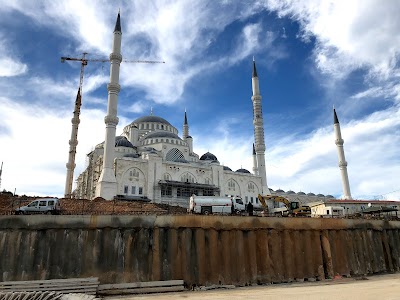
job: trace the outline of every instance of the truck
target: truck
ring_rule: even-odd
[[[201,196],[191,195],[189,202],[189,207],[188,211],[191,213],[202,214],[206,215],[215,214],[240,214],[245,211],[245,206],[241,198],[237,196],[228,197],[216,196]]]
[[[272,214],[276,216],[284,216],[282,217],[291,216],[302,216],[311,217],[311,208],[306,205],[302,205],[297,201],[290,201],[289,199],[279,196],[271,195],[265,196],[258,194],[258,198],[263,207],[267,212]],[[266,200],[270,200],[282,203],[284,204],[284,207],[272,208],[269,212],[266,204]]]

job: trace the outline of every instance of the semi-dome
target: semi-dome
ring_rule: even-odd
[[[246,169],[241,168],[241,169],[236,170],[235,172],[242,173],[249,173],[250,175],[250,171],[249,171]]]
[[[303,192],[298,192],[297,195],[307,195]]]
[[[226,166],[223,166],[223,170],[230,171],[232,171],[232,169]]]
[[[313,193],[308,193],[307,196],[315,196],[315,194]]]
[[[115,147],[125,147],[134,148],[134,147],[130,141],[128,141],[128,139],[126,137],[122,136],[117,136],[115,139]]]
[[[276,190],[277,193],[284,193],[284,190],[280,189]]]
[[[140,155],[136,153],[129,153],[122,156],[125,157],[136,158],[140,157]]]
[[[174,133],[166,131],[154,131],[156,132],[152,132],[144,136],[144,139],[155,138],[174,138],[180,140],[182,139],[177,135]]]
[[[214,161],[218,161],[217,157],[213,154],[209,152],[208,152],[204,154],[200,157],[200,160]]]
[[[326,198],[335,198],[335,197],[331,195],[327,195]]]
[[[132,122],[132,124],[137,123],[153,122],[154,123],[161,123],[173,126],[168,122],[168,121],[163,118],[156,116],[151,115],[149,116],[144,116],[137,119]]]
[[[324,195],[322,194],[317,194],[318,197],[324,197]]]
[[[295,194],[295,192],[291,190],[290,190],[285,193],[287,194]]]

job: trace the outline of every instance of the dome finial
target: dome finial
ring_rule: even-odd
[[[152,116],[153,114],[153,108],[151,107],[150,115]]]

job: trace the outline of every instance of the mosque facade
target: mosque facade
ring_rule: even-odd
[[[291,191],[285,192],[281,190],[274,191],[268,188],[266,173],[265,157],[264,129],[261,97],[255,61],[253,59],[252,82],[252,94],[254,134],[253,155],[253,173],[245,169],[232,170],[227,166],[222,165],[215,155],[208,152],[201,155],[195,153],[193,139],[190,135],[188,118],[186,110],[183,117],[182,137],[177,130],[168,120],[159,116],[151,115],[140,117],[124,127],[122,134],[116,136],[115,130],[118,123],[117,110],[118,95],[120,88],[118,83],[119,77],[119,65],[122,60],[120,52],[122,32],[119,13],[114,31],[113,50],[110,56],[111,63],[110,74],[110,82],[108,86],[108,110],[105,118],[106,128],[105,141],[97,145],[87,156],[87,167],[77,178],[77,185],[72,196],[81,199],[94,199],[99,196],[108,200],[117,199],[144,200],[187,207],[190,196],[194,194],[200,196],[240,196],[246,204],[252,202],[255,207],[259,206],[257,194],[285,196],[291,200],[297,200],[304,203],[328,199],[334,197],[301,192],[297,193]],[[340,134],[339,122],[334,110],[336,135],[339,152],[339,165],[343,170],[348,166],[344,159],[343,144]],[[347,169],[341,173],[347,177]],[[351,198],[349,189],[347,198]]]
[[[240,196],[246,202],[258,203],[257,195],[262,193],[262,177],[251,173],[247,169],[232,170],[228,167],[222,165],[214,154],[207,152],[200,156],[193,151],[193,139],[189,134],[189,129],[186,112],[185,111],[183,126],[183,137],[178,136],[178,130],[165,119],[154,115],[140,117],[124,127],[122,134],[115,138],[114,161],[114,169],[117,185],[116,198],[136,200],[145,199],[161,203],[168,203],[185,206],[192,194],[209,196],[216,195],[231,195]],[[97,145],[93,151],[88,154],[88,165],[86,169],[77,179],[77,187],[73,195],[79,198],[92,199],[96,197],[96,189],[102,169],[104,153],[104,142]]]

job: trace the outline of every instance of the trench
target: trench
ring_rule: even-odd
[[[329,219],[237,217],[227,216],[54,216],[41,216],[0,216],[0,281],[57,279],[76,277],[98,277],[101,283],[115,283],[183,279],[188,286],[224,284],[244,285],[323,280],[338,276],[347,277],[400,272],[400,221]]]

